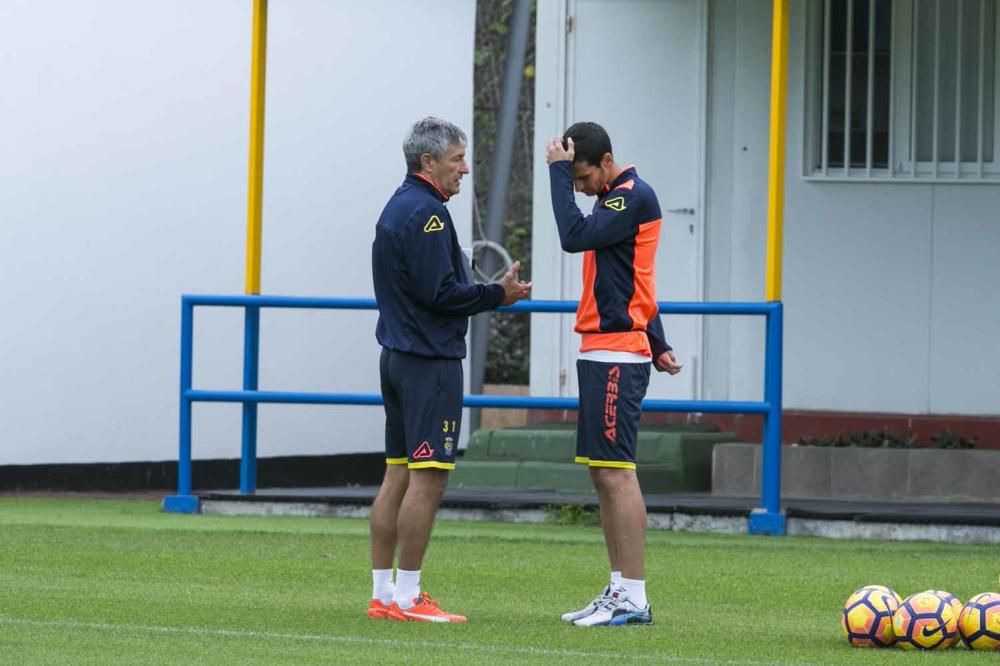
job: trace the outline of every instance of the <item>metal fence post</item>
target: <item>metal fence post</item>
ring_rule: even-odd
[[[780,506],[781,473],[782,385],[783,306],[781,302],[773,302],[766,318],[765,399],[768,408],[764,418],[762,479],[761,484],[761,507],[753,510],[749,519],[748,529],[751,534],[784,535],[786,531],[786,517]]]
[[[180,367],[178,484],[177,495],[164,497],[163,506],[165,511],[177,513],[198,513],[200,509],[199,499],[191,494],[191,427],[192,401],[186,394],[192,388],[193,366],[193,305],[186,298],[182,298],[181,317],[181,352]]]
[[[240,476],[240,493],[244,495],[253,494],[256,489],[257,425],[257,403],[244,401],[242,407],[242,438]],[[257,391],[258,385],[260,307],[255,305],[248,305],[245,309],[243,376],[243,391]]]

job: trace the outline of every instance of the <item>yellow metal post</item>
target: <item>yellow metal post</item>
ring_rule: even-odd
[[[254,0],[253,16],[250,127],[249,168],[247,218],[246,287],[246,294],[260,294],[263,171],[266,59],[267,15],[267,0]]]
[[[765,297],[767,301],[781,301],[784,185],[788,47],[789,25],[788,0],[773,0],[772,54],[771,63],[769,160],[768,181],[768,224]]]

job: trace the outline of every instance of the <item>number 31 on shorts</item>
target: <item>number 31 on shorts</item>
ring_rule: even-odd
[[[443,433],[452,433],[457,432],[457,421],[453,420],[444,420],[442,430]]]

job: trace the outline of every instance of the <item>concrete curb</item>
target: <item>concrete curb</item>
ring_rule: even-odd
[[[904,449],[845,447],[784,446],[782,450],[782,499],[821,499],[867,501],[938,502],[997,502],[1000,498],[1000,451],[968,449]],[[714,446],[712,458],[712,494],[729,497],[759,495],[761,472],[761,447],[755,444],[724,443]]]
[[[787,522],[787,533],[791,536],[806,536],[827,538],[902,541],[922,541],[973,544],[1000,544],[1000,527],[948,524],[911,524],[789,518]],[[317,502],[291,502],[204,500],[200,510],[205,514],[228,516],[307,516],[353,518],[368,518],[371,507],[354,504],[337,504]],[[678,512],[666,513],[649,512],[647,520],[648,529],[684,532],[696,532],[747,535],[747,517],[719,516]],[[460,521],[528,523],[535,524],[546,523],[549,514],[542,509],[441,508],[438,514],[439,519]]]

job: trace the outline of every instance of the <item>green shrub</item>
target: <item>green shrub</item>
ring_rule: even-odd
[[[916,435],[912,433],[899,434],[886,428],[879,430],[843,433],[836,435],[805,436],[798,439],[797,444],[801,446],[842,447],[885,448],[914,448],[918,442]],[[962,437],[945,428],[942,432],[930,438],[930,442],[933,447],[944,449],[971,449],[976,447],[978,441],[976,437]]]
[[[844,440],[840,437],[825,435],[819,436],[809,436],[801,437],[797,442],[798,445],[803,446],[836,447],[846,446]]]
[[[880,430],[842,433],[836,436],[825,435],[801,437],[797,443],[802,446],[849,447],[878,448],[913,448],[917,442],[916,436],[912,433],[900,434],[890,431],[887,427]]]
[[[549,523],[559,525],[576,525],[595,526],[600,524],[600,518],[596,509],[578,504],[567,504],[563,505],[548,505],[546,508],[547,517]]]
[[[945,428],[942,432],[937,435],[931,437],[932,444],[938,448],[945,449],[971,449],[976,447],[977,438],[973,437],[966,438],[958,435]]]
[[[848,433],[847,438],[848,446],[854,446],[866,448],[913,448],[917,441],[916,437],[913,433],[899,434],[891,431],[886,428],[879,430],[866,431],[857,433]]]

